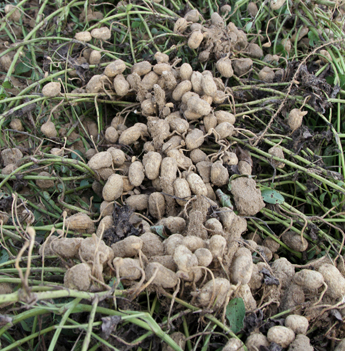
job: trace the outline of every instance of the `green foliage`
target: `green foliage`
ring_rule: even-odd
[[[319,45],[320,41],[320,39],[314,32],[310,31],[308,32],[309,44],[311,47]]]
[[[30,52],[26,52],[24,56],[22,57],[21,62],[18,63],[15,68],[15,74],[20,76],[21,75],[24,73],[26,73],[32,70],[32,56]]]
[[[13,86],[10,81],[5,81],[7,82],[2,83],[2,87],[6,89],[13,89]]]
[[[224,207],[230,207],[228,208],[233,209],[233,206],[231,202],[230,196],[222,192],[221,189],[217,189],[216,191],[216,195],[217,195],[221,203],[221,206]]]
[[[164,239],[166,239],[168,237],[166,233],[164,225],[157,225],[149,227],[151,228],[152,232],[158,235]]]
[[[3,263],[7,262],[9,258],[8,252],[4,249],[3,248],[0,252],[0,264]]]
[[[235,334],[239,333],[243,327],[243,323],[245,315],[245,306],[242,298],[233,298],[229,303],[226,308],[226,318],[227,318],[229,322],[230,328]]]
[[[276,204],[282,204],[285,200],[283,196],[277,191],[273,189],[267,188],[263,188],[265,189],[261,190],[261,194],[263,198],[263,201],[267,202],[265,203]]]

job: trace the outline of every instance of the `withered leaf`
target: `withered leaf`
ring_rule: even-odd
[[[132,216],[133,211],[130,207],[126,205],[121,207],[115,203],[114,208],[112,215],[114,224],[108,229],[104,232],[104,242],[108,245],[114,244],[118,241],[123,239],[128,236],[133,235],[139,236],[140,230],[134,227],[130,220],[131,214]]]
[[[260,332],[266,335],[269,329],[275,326],[284,326],[285,320],[284,318],[278,319],[273,319],[269,318],[265,324],[264,324],[259,328]]]
[[[102,330],[101,337],[107,340],[112,332],[113,332],[115,327],[120,323],[122,319],[121,316],[108,316],[110,317],[106,317],[102,318]]]
[[[270,344],[270,345],[268,350],[271,351],[281,351],[283,348],[279,345],[273,342]]]
[[[250,166],[253,166],[253,162],[249,152],[248,150],[243,150],[241,147],[237,146],[236,151],[235,151],[239,161],[243,161],[247,162]]]
[[[262,310],[258,310],[257,312],[250,312],[246,314],[244,321],[244,329],[246,334],[250,334],[250,333],[258,328],[262,324],[263,320],[263,314]]]
[[[332,315],[339,321],[343,321],[343,319],[341,313],[338,311],[340,310],[334,309],[330,311],[331,315]]]
[[[10,317],[5,315],[0,314],[0,326],[3,326],[9,323],[11,323],[12,326],[12,320],[14,320]]]
[[[266,268],[265,267],[259,272],[262,273],[264,275],[264,279],[263,279],[265,284],[268,285],[279,285],[279,280],[275,277],[271,275],[270,271]]]

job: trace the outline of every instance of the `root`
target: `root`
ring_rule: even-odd
[[[155,278],[159,270],[159,266],[158,268],[157,266],[152,276],[146,283],[147,284],[142,285],[141,287],[136,290],[138,291],[136,291],[134,296],[132,296],[132,300],[133,299],[136,297],[144,290],[150,285]],[[144,274],[144,280],[145,278],[145,272]]]
[[[178,283],[175,290],[174,289],[174,294],[173,292],[172,297],[169,310],[167,321],[167,324],[169,327],[170,323],[170,318],[173,307],[175,300],[176,297],[180,289],[180,283],[181,283],[180,279],[178,279]]]
[[[146,277],[145,272],[143,269],[138,267],[137,269],[139,269],[142,275],[140,281],[138,282],[133,290],[128,293],[132,295],[131,301],[132,300],[134,300],[139,294],[142,290],[140,289],[143,285]]]
[[[327,284],[324,282],[323,281],[323,286],[324,284],[325,288],[320,295],[319,299],[312,305],[314,306],[318,305],[321,301],[328,288]]]
[[[30,274],[31,265],[31,261],[33,246],[34,246],[36,233],[33,227],[28,227],[27,230],[27,235],[28,233],[30,239],[25,241],[24,245],[23,246],[19,252],[16,258],[15,265],[15,267],[21,280],[23,290],[25,294],[25,298],[28,302],[32,300],[31,295],[31,290],[28,283],[28,278]],[[28,252],[27,269],[24,276],[19,264],[22,257],[27,248],[29,248]]]

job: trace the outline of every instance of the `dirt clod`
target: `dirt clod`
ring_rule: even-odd
[[[262,198],[260,190],[256,188],[256,184],[254,180],[246,177],[241,177],[231,181],[231,192],[234,197],[236,207],[241,215],[245,215],[252,216],[256,215],[265,205]]]

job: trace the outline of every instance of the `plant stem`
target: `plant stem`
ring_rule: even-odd
[[[75,307],[80,303],[81,299],[82,298],[75,298],[73,301],[66,305],[67,310],[64,314],[60,322],[58,327],[57,327],[52,339],[51,339],[48,351],[54,351],[55,349],[55,347],[59,337],[62,330],[62,328],[65,324],[69,316],[72,312]]]
[[[95,317],[96,312],[98,304],[98,298],[97,295],[93,301],[92,306],[92,308],[89,317],[89,321],[87,329],[85,338],[84,339],[81,351],[87,351],[90,343],[92,330],[93,328],[93,324]]]

